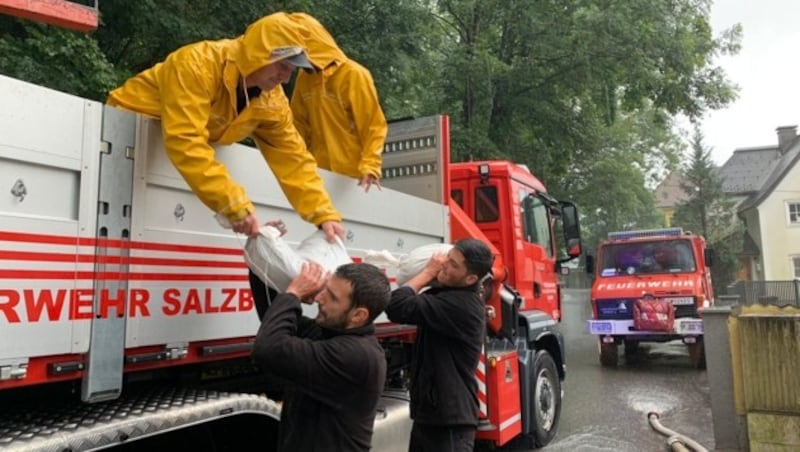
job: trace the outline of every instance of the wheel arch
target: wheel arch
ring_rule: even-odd
[[[566,376],[566,362],[563,336],[559,329],[557,322],[544,312],[534,310],[520,313],[520,325],[519,332],[524,338],[524,342],[526,349],[532,353],[531,360],[534,353],[540,350],[545,350],[550,354],[555,362],[560,379],[563,381]],[[525,362],[532,362],[529,358]]]

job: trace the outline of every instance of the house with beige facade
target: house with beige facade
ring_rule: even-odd
[[[797,134],[797,126],[777,127],[778,145],[736,149],[731,157],[720,169],[724,190],[736,201],[738,217],[743,221],[746,230],[740,257],[742,265],[738,279],[767,281],[800,279],[800,139]]]

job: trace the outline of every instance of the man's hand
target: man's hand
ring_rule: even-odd
[[[257,236],[259,232],[260,223],[255,213],[251,213],[245,218],[241,220],[233,222],[231,224],[233,231],[237,233],[241,233],[246,235],[249,237]]]
[[[313,262],[303,262],[300,273],[295,277],[286,289],[286,293],[292,294],[296,296],[303,302],[309,304],[313,303],[313,297],[324,288],[330,274],[323,269],[321,265]]]
[[[447,256],[443,253],[438,252],[434,253],[426,264],[421,273],[427,276],[429,279],[428,283],[429,283],[436,279],[439,273],[443,269],[444,264],[447,260]]]
[[[434,253],[421,271],[405,283],[405,285],[411,287],[415,292],[419,292],[422,288],[430,285],[437,280],[438,275],[447,259],[446,255],[442,253]]]
[[[376,186],[378,190],[381,190],[381,186],[380,181],[375,175],[369,174],[361,177],[358,183],[358,187],[363,187],[367,194],[370,189],[372,185]]]
[[[285,235],[288,231],[283,220],[278,219],[280,220],[272,220],[265,223],[265,226],[269,226],[273,227],[279,231],[281,237]]]
[[[340,222],[336,221],[326,221],[319,226],[325,232],[326,236],[326,240],[330,243],[335,243],[335,237],[338,236],[344,240],[345,234],[345,230],[343,226]]]

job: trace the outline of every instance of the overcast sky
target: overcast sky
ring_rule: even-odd
[[[721,165],[730,157],[736,148],[777,144],[776,127],[800,124],[800,91],[798,87],[800,77],[798,53],[800,49],[800,27],[796,24],[800,19],[800,0],[715,0],[711,12],[711,22],[716,34],[736,23],[741,23],[743,28],[742,49],[738,55],[724,58],[719,61],[733,82],[740,86],[739,98],[729,108],[710,113],[702,123],[706,146],[712,148],[712,160]]]

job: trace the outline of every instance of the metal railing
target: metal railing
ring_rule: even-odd
[[[734,305],[735,304],[745,305],[758,304],[765,304],[783,306],[789,305],[800,306],[800,280],[790,280],[786,281],[738,281],[726,287],[726,294],[719,297],[720,304]]]

